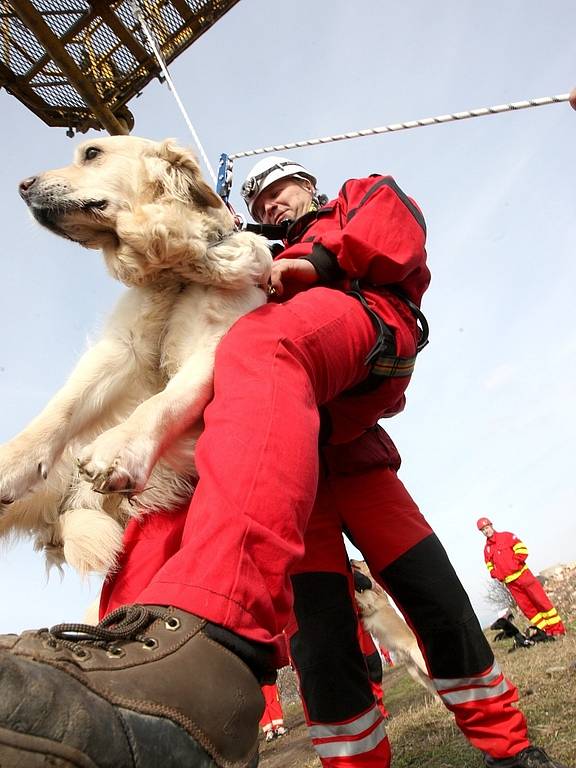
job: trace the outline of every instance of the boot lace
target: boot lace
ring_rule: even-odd
[[[145,630],[154,622],[159,619],[165,620],[167,626],[174,629],[179,622],[168,610],[160,607],[139,605],[135,604],[121,607],[110,613],[95,626],[82,623],[61,623],[41,632],[46,635],[46,645],[54,649],[67,648],[80,658],[87,656],[87,647],[104,649],[112,653],[119,652],[118,643],[130,641],[139,641],[150,647],[156,647],[156,641],[144,635]]]

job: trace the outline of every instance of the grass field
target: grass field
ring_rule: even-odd
[[[509,642],[493,644],[496,656],[506,674],[514,681],[520,692],[520,707],[528,719],[530,736],[534,743],[546,749],[550,755],[571,768],[576,766],[576,636],[573,630],[565,639],[552,643],[542,643],[532,648],[508,654]],[[483,764],[480,754],[470,746],[455,726],[451,715],[441,705],[431,702],[429,696],[407,676],[404,670],[391,670],[384,678],[387,705],[393,715],[387,728],[394,753],[393,768],[480,768]]]
[[[509,641],[492,644],[502,668],[518,687],[520,696],[519,706],[527,716],[531,740],[569,768],[576,768],[576,627],[573,622],[565,639],[551,643],[541,643],[529,649],[508,653]],[[454,724],[452,715],[409,676],[401,666],[384,671],[385,702],[392,715],[387,727],[393,752],[392,768],[483,768],[482,754],[471,747]],[[300,705],[293,702],[285,708],[286,722],[290,729],[289,735],[268,745],[262,744],[260,768],[320,768],[320,763],[310,744]]]

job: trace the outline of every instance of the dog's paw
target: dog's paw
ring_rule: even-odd
[[[0,510],[29,493],[38,485],[46,480],[52,464],[52,458],[40,443],[23,437],[17,438],[0,447]]]
[[[121,493],[129,496],[138,493],[144,489],[152,468],[153,454],[151,442],[141,435],[135,436],[122,424],[101,434],[95,441],[83,448],[78,457],[77,462],[81,476],[90,483],[94,491],[101,493]]]

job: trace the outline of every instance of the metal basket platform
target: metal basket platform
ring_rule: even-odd
[[[134,119],[126,104],[161,72],[134,12],[134,0],[104,2],[97,0],[0,0],[0,84],[49,126],[66,127],[71,135],[91,129],[105,129],[111,134],[127,134],[133,128]],[[230,9],[239,0],[139,0],[137,7],[154,35],[166,63],[170,63]]]

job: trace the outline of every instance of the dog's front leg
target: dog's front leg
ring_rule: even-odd
[[[163,347],[166,364],[173,373],[165,389],[140,404],[126,421],[102,434],[84,448],[79,457],[80,469],[96,490],[103,492],[126,492],[139,493],[144,489],[156,462],[167,448],[199,422],[213,393],[213,372],[216,349],[221,338],[238,318],[265,302],[264,292],[254,286],[240,291],[230,291],[212,286],[193,284],[180,293],[172,312]],[[190,457],[190,470],[192,475],[192,457]]]
[[[70,440],[96,425],[102,414],[111,409],[112,405],[126,398],[126,393],[138,379],[138,358],[131,340],[131,325],[137,303],[127,292],[112,317],[105,336],[84,354],[64,386],[52,399],[40,414],[18,435],[0,448],[0,509],[27,494],[45,481],[51,469]]]
[[[65,386],[58,392],[41,413],[14,439],[0,447],[0,505],[8,504],[24,496],[47,478],[52,467],[69,441],[92,423],[103,404],[121,394],[131,367],[130,355],[124,344],[115,340],[106,340],[97,344],[84,355]]]
[[[216,342],[211,349],[206,348],[190,357],[164,390],[140,404],[126,421],[104,432],[82,450],[78,459],[81,472],[98,492],[120,492],[138,493],[144,490],[153,468],[163,451],[201,419],[204,409],[213,395],[213,365]],[[189,463],[192,468],[192,456]]]
[[[222,337],[239,317],[265,303],[265,293],[254,285],[234,291],[204,284],[190,284],[175,298],[163,342],[163,360],[165,368],[171,375],[165,389],[141,403],[126,421],[102,434],[82,451],[79,457],[80,469],[96,490],[104,492],[142,492],[155,464],[165,450],[200,421],[205,407],[212,397],[214,361],[217,347]],[[193,464],[190,456],[190,475]]]

